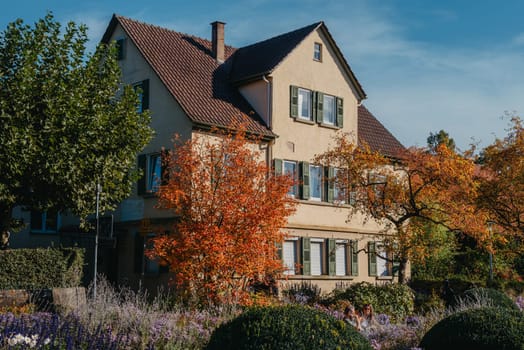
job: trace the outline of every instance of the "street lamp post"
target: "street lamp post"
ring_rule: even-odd
[[[493,236],[492,227],[493,223],[492,221],[488,221],[487,223],[488,227],[488,233],[489,231],[491,249],[489,251],[489,281],[492,282],[493,280],[493,263],[492,242]]]
[[[95,235],[94,258],[94,268],[93,291],[93,298],[96,299],[97,295],[97,273],[98,251],[99,229],[99,211],[100,193],[102,192],[102,188],[100,184],[101,183],[97,183],[96,192],[96,231]]]

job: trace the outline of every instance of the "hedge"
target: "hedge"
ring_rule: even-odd
[[[30,290],[50,288],[59,288],[76,287],[80,285],[81,281],[84,262],[84,250],[77,248],[39,248],[35,249],[15,249],[0,251],[0,289],[26,289]]]

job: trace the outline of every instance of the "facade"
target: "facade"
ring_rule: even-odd
[[[393,157],[403,146],[362,104],[366,94],[322,21],[270,39],[237,49],[224,44],[224,23],[212,22],[211,41],[114,15],[102,40],[117,41],[124,82],[140,88],[140,109],[150,109],[155,137],[136,161],[146,174],[138,183],[132,195],[121,204],[112,217],[114,223],[107,258],[101,257],[102,262],[106,261],[108,272],[118,283],[154,287],[169,278],[157,263],[144,257],[144,243],[154,225],[166,223],[174,219],[169,212],[155,209],[158,174],[162,174],[161,151],[170,147],[172,136],[176,133],[185,139],[208,134],[212,127],[233,129],[242,123],[250,133],[261,135],[266,143],[264,154],[268,163],[274,166],[275,170],[295,174],[299,184],[288,193],[300,203],[285,229],[290,237],[283,243],[282,254],[287,276],[285,283],[308,281],[330,291],[336,284],[365,281],[379,283],[394,280],[394,266],[379,257],[389,254],[381,249],[378,225],[357,215],[348,220],[347,210],[332,203],[337,191],[324,180],[336,169],[319,167],[311,162],[314,156],[325,151],[337,131],[349,132],[359,143],[365,141],[374,149]]]

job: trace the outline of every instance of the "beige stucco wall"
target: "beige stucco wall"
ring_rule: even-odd
[[[271,147],[271,158],[298,161],[312,161],[314,157],[328,149],[337,132],[349,133],[353,140],[357,141],[358,121],[358,99],[355,89],[322,30],[318,29],[312,33],[287,56],[266,79],[270,82],[271,88],[268,93],[268,83],[263,80],[252,82],[239,88],[242,94],[265,120],[271,120],[270,126],[278,136]],[[362,215],[354,214],[350,217],[348,207],[338,207],[328,203],[308,200],[298,200],[297,212],[289,218],[286,230],[290,237],[330,238],[352,240],[357,240],[360,249],[366,248],[369,241],[379,241],[384,227],[372,220],[368,220]],[[331,127],[321,126],[315,122],[305,122],[290,117],[290,85],[344,98],[344,123],[342,129]],[[307,281],[317,285],[325,291],[331,291],[339,282],[355,282],[366,281],[374,283],[388,283],[392,278],[379,278],[368,275],[368,255],[364,250],[358,254],[359,266],[359,275],[342,277],[325,275],[319,276],[289,276],[283,285]],[[315,43],[322,43],[322,62],[316,61],[313,57]],[[267,113],[269,95],[271,112]]]
[[[149,106],[151,113],[151,125],[156,135],[141,153],[145,154],[159,152],[164,148],[168,149],[172,148],[172,139],[175,133],[179,134],[183,139],[191,138],[192,128],[192,123],[177,102],[151,67],[145,60],[135,45],[131,40],[126,40],[125,57],[120,63],[125,84],[132,84],[149,79]],[[153,196],[137,196],[135,187],[131,196],[116,210],[116,220],[127,219],[139,220],[143,218],[163,218],[172,216],[170,212],[156,209],[157,199]],[[126,34],[118,24],[112,36],[112,40],[126,38]],[[126,210],[132,214],[122,216],[122,210]]]

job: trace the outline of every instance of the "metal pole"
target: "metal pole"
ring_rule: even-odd
[[[100,184],[98,183],[97,182],[96,193],[96,232],[95,236],[94,257],[94,269],[93,292],[93,298],[96,299],[97,295],[97,272],[98,250],[99,228],[99,208],[100,194],[102,189]]]
[[[492,282],[493,280],[493,255],[492,250],[493,244],[492,239],[493,241],[493,231],[492,233],[493,227],[492,229],[493,222],[489,221],[488,222],[488,229],[490,237],[490,242],[491,248],[489,252],[489,281]]]

